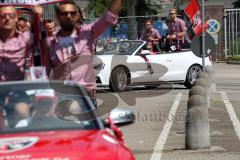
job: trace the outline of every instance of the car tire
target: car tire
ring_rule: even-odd
[[[193,65],[189,68],[187,73],[185,83],[184,81],[184,86],[189,89],[193,86],[194,83],[197,78],[197,74],[201,72],[202,72],[202,67],[199,65],[195,64]]]
[[[123,67],[118,67],[114,69],[111,74],[110,84],[109,86],[112,91],[117,92],[122,92],[126,90],[127,90],[128,84],[129,84],[128,81],[128,74],[127,70]]]

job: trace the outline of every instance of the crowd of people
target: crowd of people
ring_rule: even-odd
[[[42,37],[41,42],[41,46],[43,50],[44,58],[39,58],[39,55],[34,54],[36,39],[34,36],[34,24],[33,24],[23,17],[19,16],[15,6],[0,6],[0,82],[22,80],[26,77],[25,69],[33,66],[44,65],[48,77],[52,74],[59,79],[77,82],[84,87],[92,101],[96,106],[96,83],[93,68],[93,55],[96,39],[110,26],[117,23],[118,15],[121,6],[122,0],[113,0],[108,10],[106,10],[102,17],[89,24],[83,24],[83,17],[79,11],[79,7],[71,0],[66,0],[58,4],[55,9],[57,21],[61,29],[57,29],[56,22],[51,19],[40,20],[45,27],[45,36]],[[169,14],[170,18],[168,23],[169,31],[169,35],[165,38],[171,43],[175,43],[178,51],[180,49],[181,43],[185,40],[183,39],[186,29],[184,21],[176,17],[176,10],[172,9]],[[159,42],[163,39],[157,30],[153,28],[152,20],[147,20],[145,25],[146,27],[141,36],[141,40],[147,41],[146,48],[151,51],[160,52]],[[63,64],[75,58],[80,58],[79,65],[65,75],[64,70],[67,66]],[[34,6],[32,9],[32,15],[41,17],[43,13],[43,8],[40,6]],[[26,103],[22,102],[16,102],[16,111],[20,108],[26,108]],[[32,63],[27,63],[27,58],[30,58]]]
[[[15,6],[0,6],[0,82],[24,80],[26,68],[33,66],[44,65],[48,77],[51,74],[57,73],[59,78],[63,80],[72,81],[81,85],[85,90],[96,106],[96,84],[93,69],[93,56],[95,41],[101,33],[102,34],[109,26],[117,23],[118,14],[121,6],[122,0],[113,0],[110,6],[100,18],[89,24],[83,24],[82,16],[78,9],[79,8],[74,1],[70,0],[59,2],[59,4],[55,6],[56,18],[60,26],[59,30],[56,29],[56,22],[52,20],[40,20],[46,31],[44,35],[41,30],[38,30],[42,33],[37,33],[42,37],[39,39],[40,49],[44,52],[44,57],[39,58],[39,55],[34,54],[36,45],[36,37],[34,37],[36,31],[35,24],[40,22],[33,21],[33,24],[26,19],[19,16]],[[66,68],[61,68],[59,73],[59,66],[64,66],[65,63],[76,57],[80,59],[86,59],[81,61],[79,65],[69,72],[67,76],[60,72]],[[28,102],[23,102],[25,93],[17,93],[20,96],[19,101],[15,100],[15,111],[19,113],[19,115],[24,115],[28,112],[26,108]],[[43,8],[39,5],[33,7],[31,13],[35,16],[41,17],[43,13]],[[5,95],[1,95],[1,105],[5,104]],[[27,58],[31,58],[32,63],[27,63]],[[22,121],[19,125],[26,122],[27,121]]]

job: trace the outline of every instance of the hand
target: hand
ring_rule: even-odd
[[[151,41],[154,40],[150,37],[149,36],[148,41]]]
[[[170,39],[174,40],[175,38],[176,40],[176,35],[171,35]]]
[[[43,13],[43,9],[41,5],[35,5],[35,7],[34,5],[32,9],[34,14],[42,15]]]
[[[109,8],[110,12],[111,12],[116,15],[118,15],[122,4],[122,0],[113,0],[111,4],[110,9]]]

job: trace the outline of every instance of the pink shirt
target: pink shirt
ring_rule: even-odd
[[[146,31],[146,28],[142,34],[140,39],[148,42],[149,40],[148,41],[149,36],[152,36],[150,37],[156,39],[160,39],[160,35],[158,31],[159,30],[157,30],[153,28],[152,29],[151,34],[152,35],[148,35],[147,29]],[[154,41],[153,43],[155,43]]]
[[[110,12],[111,11],[106,11],[102,17],[98,19],[96,19],[93,23],[89,24],[85,24],[78,28],[76,33],[73,37],[73,43],[69,42],[68,46],[61,46],[59,42],[60,36],[59,38],[58,33],[55,38],[51,40],[52,39],[47,39],[47,46],[46,50],[47,54],[47,68],[48,74],[50,71],[50,67],[54,67],[53,74],[53,79],[57,80],[61,79],[62,80],[74,81],[78,83],[82,86],[87,90],[92,90],[96,88],[96,83],[95,76],[93,70],[93,62],[94,42],[97,37],[102,33],[110,26],[117,23],[117,16]],[[77,58],[75,60],[70,62],[69,59],[73,58]],[[50,79],[52,77],[50,74]]]
[[[187,29],[186,28],[185,23],[182,19],[176,18],[176,20],[169,22],[168,26],[170,34],[175,35],[176,35],[181,32],[186,32]]]
[[[0,38],[0,81],[4,81],[23,80],[24,78],[24,70],[25,58],[27,52],[28,54],[30,46],[29,47],[32,42],[30,32],[23,32],[25,33],[19,32],[14,32],[16,33],[12,36],[14,37],[8,38],[4,43]]]

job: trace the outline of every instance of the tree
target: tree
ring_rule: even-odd
[[[138,16],[155,15],[159,13],[161,7],[159,3],[159,0],[137,0],[136,9],[136,14],[134,15]],[[87,8],[88,12],[88,15],[92,15],[93,17],[97,17],[101,16],[104,11],[106,6],[112,1],[110,0],[89,0],[89,4]],[[126,2],[130,0],[123,0],[123,3],[122,8],[120,12],[120,16],[127,16],[127,13]]]
[[[136,15],[139,16],[155,15],[156,15],[160,12],[161,6],[159,2],[159,0],[158,1],[154,0],[138,0],[136,6]]]
[[[106,6],[108,2],[105,0],[89,0],[89,3],[87,9],[87,14],[93,16],[93,17],[97,17],[101,16],[104,11]]]
[[[240,8],[240,0],[236,0],[236,1],[232,3],[235,9],[236,8]]]
[[[123,4],[119,15],[120,17],[131,16],[139,16],[156,15],[159,13],[160,13],[161,6],[160,5],[159,0],[123,0]],[[101,16],[105,9],[108,4],[110,4],[111,0],[89,0],[89,4],[87,8],[87,13],[89,18],[89,16],[93,17],[97,17]],[[142,20],[144,19],[138,19],[137,21],[137,25],[138,31],[136,34],[136,29],[135,31],[136,25],[136,19],[132,18],[127,20],[128,26],[130,26],[128,32],[128,37],[131,39],[135,39],[140,35],[136,35],[141,32],[144,24],[143,24]]]

